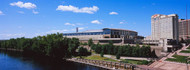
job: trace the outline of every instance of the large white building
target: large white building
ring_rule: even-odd
[[[168,49],[170,49],[170,51],[173,46],[171,46],[171,42],[175,42],[177,43],[179,38],[178,25],[178,15],[174,14],[169,15],[155,14],[157,15],[153,15],[151,18],[151,36],[149,36],[145,38],[143,43],[146,44],[153,44],[158,46],[163,47],[163,51],[168,51]]]
[[[137,35],[138,33],[136,31],[121,29],[105,28],[98,30],[89,30],[82,32],[78,32],[78,31],[75,33],[63,33],[63,36],[70,38],[77,38],[81,41],[79,42],[88,42],[89,39],[92,39],[94,43],[98,43],[98,42],[103,44],[104,43],[108,43],[108,41],[113,41],[111,42],[119,44],[130,43],[134,43],[138,37]]]

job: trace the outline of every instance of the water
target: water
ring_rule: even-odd
[[[100,68],[88,65],[78,63],[67,61],[53,59],[43,58],[39,59],[41,58],[32,57],[34,58],[24,56],[19,52],[8,51],[4,51],[0,50],[0,70],[102,70],[102,68]]]

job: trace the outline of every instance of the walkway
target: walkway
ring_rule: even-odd
[[[172,56],[175,54],[181,55],[185,55],[189,56],[189,54],[184,54],[179,52],[183,50],[184,50],[190,45],[186,46],[185,46],[173,53],[170,53],[168,56],[164,57],[158,61],[156,61],[150,65],[149,66],[149,67],[154,68],[159,68],[165,70],[186,70],[187,69],[187,65],[188,64],[175,62],[165,61],[167,58],[174,58]],[[190,65],[188,65],[188,66],[190,70]]]

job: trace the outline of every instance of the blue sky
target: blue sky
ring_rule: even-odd
[[[79,27],[79,31],[107,28],[118,28],[132,30],[137,31],[139,35],[146,36],[150,35],[151,33],[151,16],[155,14],[166,14],[164,15],[173,14],[178,14],[180,19],[181,18],[185,18],[186,16],[186,3],[189,3],[188,8],[189,12],[188,16],[190,17],[190,0],[0,0],[0,39],[7,39],[11,38],[24,37],[22,36],[29,38],[34,37],[40,35],[44,35],[52,33],[61,32],[61,33],[74,32],[76,27]]]

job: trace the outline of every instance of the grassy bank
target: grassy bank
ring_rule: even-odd
[[[120,62],[122,62],[131,64],[142,65],[146,65],[150,63],[152,61],[140,60],[133,60],[129,59],[125,59]]]
[[[105,57],[101,57],[98,55],[95,55],[91,56],[86,56],[88,57],[82,56],[83,60],[84,59],[96,60],[107,61],[117,62],[119,61],[109,58]],[[81,57],[76,57],[79,58]]]
[[[183,50],[181,51],[179,52],[181,53],[190,53],[190,50]]]
[[[186,63],[187,59],[185,59],[189,57],[187,56],[175,55],[171,56],[175,58],[169,58],[165,60],[170,61],[177,62]],[[189,61],[189,63],[190,63],[190,62]]]

